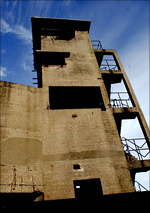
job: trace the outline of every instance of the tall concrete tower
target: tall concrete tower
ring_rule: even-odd
[[[100,41],[95,41],[91,42],[89,35],[90,21],[32,17],[33,50],[34,54],[34,72],[37,72],[37,78],[35,78],[38,88],[6,82],[1,82],[2,92],[2,124],[1,133],[2,137],[1,150],[1,192],[13,193],[30,193],[38,191],[44,193],[44,200],[75,199],[98,199],[104,195],[135,193],[134,181],[136,172],[148,171],[150,168],[150,160],[143,158],[148,156],[150,147],[149,136],[149,130],[135,95],[116,51],[117,50],[103,49]],[[143,133],[142,144],[139,145],[139,139],[122,138],[120,136],[122,120],[137,118]],[[124,85],[125,91],[112,92],[111,87],[121,82]],[[142,152],[144,148],[144,155]]]

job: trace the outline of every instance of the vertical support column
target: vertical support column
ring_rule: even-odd
[[[128,78],[125,72],[122,64],[116,51],[114,49],[114,54],[116,58],[116,59],[118,62],[121,69],[121,71],[123,75],[123,77],[124,83],[128,92],[132,102],[133,102],[133,106],[137,108],[138,115],[138,119],[142,130],[145,138],[147,142],[149,149],[150,147],[150,132],[144,116],[139,104],[132,87]]]

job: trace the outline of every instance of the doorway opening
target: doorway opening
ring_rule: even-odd
[[[75,180],[74,182],[75,198],[78,199],[83,200],[87,199],[86,200],[100,199],[99,198],[104,195],[103,194],[100,178],[96,178],[94,179]]]

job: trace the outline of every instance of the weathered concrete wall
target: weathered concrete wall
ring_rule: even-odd
[[[103,192],[106,194],[133,191],[132,184],[121,144],[112,114],[108,111],[101,111],[101,109],[81,109],[59,110],[53,110],[47,109],[47,103],[44,97],[43,89],[40,89],[27,86],[14,84],[5,82],[1,82],[2,89],[1,93],[2,97],[1,112],[1,188],[1,192],[31,192],[34,190],[42,190],[45,194],[45,199],[56,199],[74,197],[74,193],[73,180],[96,178],[100,177],[102,184]],[[73,170],[73,165],[79,163],[82,170]],[[77,114],[77,117],[72,117],[72,114]]]
[[[100,75],[97,62],[94,54],[88,32],[84,31],[86,32],[77,31],[75,34],[75,38],[72,39],[68,41],[66,40],[54,40],[53,43],[51,39],[49,36],[45,37],[45,36],[41,38],[43,38],[41,41],[42,45],[42,49],[43,51],[60,52],[70,52],[70,57],[65,59],[66,65],[62,67],[58,65],[49,65],[48,67],[43,65],[43,87],[48,86],[99,86],[99,82],[97,78],[101,76]]]
[[[76,37],[68,41],[61,41],[57,40],[54,42],[59,42],[59,45],[53,45],[48,37],[42,38],[42,50],[57,51],[66,51],[70,52],[70,56],[66,61],[67,65],[62,68],[58,68],[58,66],[52,66],[43,67],[43,88],[38,88],[6,82],[1,82],[1,192],[31,192],[35,190],[40,190],[44,192],[44,199],[54,199],[73,198],[75,195],[73,181],[76,180],[96,178],[100,178],[102,184],[103,194],[109,194],[135,191],[130,175],[122,146],[113,115],[112,109],[110,108],[109,101],[105,86],[100,74],[98,66],[91,44],[88,33],[84,32],[75,32]],[[90,109],[75,109],[51,110],[49,106],[49,86],[100,86],[106,109],[104,112],[100,108]],[[73,164],[80,164],[80,170],[73,170]]]
[[[43,179],[41,169],[43,155],[42,154],[42,143],[40,134],[41,124],[42,115],[38,113],[40,107],[42,112],[41,102],[43,101],[41,91],[36,88],[17,84],[6,82],[1,82],[1,147],[1,192],[24,192],[33,191],[34,185],[43,185]],[[39,191],[41,188],[39,186]]]

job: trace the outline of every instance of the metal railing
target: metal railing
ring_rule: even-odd
[[[122,141],[123,146],[125,153],[125,154],[128,160],[131,161],[134,159],[132,158],[139,160],[143,160],[147,158],[148,160],[148,155],[150,154],[150,150],[149,149],[146,141],[145,138],[128,139],[124,137],[123,136]]]
[[[116,64],[114,59],[104,59],[103,58],[102,63],[100,66],[100,70],[115,70],[115,71],[119,70],[117,65]]]
[[[124,98],[121,96],[126,95],[127,97],[128,93],[126,92],[111,92],[111,96],[114,95],[115,95],[115,98],[111,98],[110,101],[111,107],[115,108],[126,107],[131,107],[132,105],[132,103],[129,97],[128,98]]]
[[[91,40],[93,48],[96,49],[103,49],[102,45],[100,41],[101,40]]]
[[[136,189],[137,192],[141,192],[141,191],[148,191],[148,189],[144,187],[142,184],[140,184],[138,181],[134,181],[134,185],[135,185]],[[137,188],[136,185],[137,185]],[[138,188],[138,189],[137,189]]]

